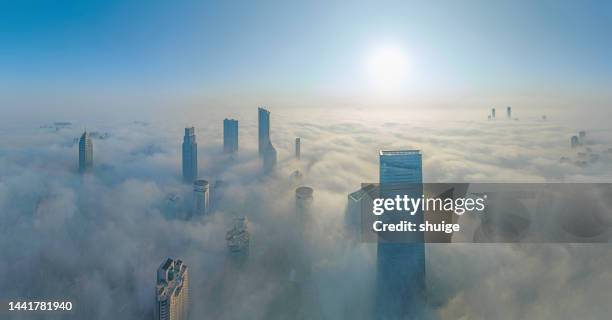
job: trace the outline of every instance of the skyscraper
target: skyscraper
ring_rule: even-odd
[[[571,147],[574,148],[578,147],[580,144],[580,142],[579,137],[574,135],[574,136],[571,137],[570,142]]]
[[[299,160],[301,157],[301,141],[299,137],[298,136],[295,140],[295,157]]]
[[[362,219],[366,216],[362,213],[372,207],[372,203],[373,199],[378,197],[378,187],[374,184],[363,184],[359,190],[348,194],[347,200],[348,200],[347,204],[345,220],[348,233],[354,240],[363,235],[362,234],[363,226],[369,225]],[[363,231],[369,232],[369,229]],[[367,215],[371,217],[371,214]]]
[[[85,131],[80,138],[79,143],[79,168],[80,172],[85,172],[91,170],[93,166],[93,146],[92,141],[87,131]]]
[[[193,182],[194,200],[194,216],[201,216],[209,214],[210,201],[209,184],[207,180],[197,180]]]
[[[313,192],[314,192],[313,188],[305,186],[297,187],[295,191],[296,203],[296,212],[299,217],[303,217],[309,213],[313,200]]]
[[[422,319],[425,306],[425,250],[422,233],[415,233],[414,238],[409,243],[388,241],[380,233],[377,248],[376,317],[382,319]],[[422,157],[419,150],[407,150],[405,151],[380,151],[379,166],[380,193],[382,198],[391,198],[397,195],[407,195],[412,198],[422,197]],[[387,221],[391,223],[398,222],[407,216],[391,212],[385,214]],[[410,216],[410,221],[417,224],[423,223],[423,212],[417,212],[414,216]]]
[[[224,151],[227,153],[235,153],[238,149],[238,121],[233,119],[229,119],[225,118],[223,122]]]
[[[493,121],[496,117],[496,112],[495,108],[492,108],[491,113],[491,114]]]
[[[259,154],[263,159],[263,169],[265,173],[270,173],[275,168],[277,160],[277,154],[276,150],[272,144],[270,137],[270,112],[264,108],[260,107],[258,110],[258,148]]]
[[[191,183],[196,179],[198,175],[197,156],[197,146],[194,126],[193,127],[185,128],[185,132],[182,147],[182,170],[184,182]]]
[[[175,260],[168,258],[162,263],[157,272],[156,301],[154,315],[154,320],[184,320],[188,319],[189,290],[188,269],[186,265],[180,260]]]
[[[508,106],[507,109],[507,118],[510,119],[512,118],[512,110],[511,106]]]
[[[265,174],[271,173],[274,169],[276,165],[277,161],[277,152],[271,142],[268,142],[268,144],[264,151],[263,158],[263,169]]]
[[[270,112],[264,108],[260,107],[258,110],[258,146],[259,156],[263,157],[268,146],[271,145],[270,136]]]
[[[226,232],[226,238],[230,263],[234,266],[240,266],[244,264],[249,254],[250,236],[248,229],[248,219],[245,217],[240,217],[234,219],[232,228]]]

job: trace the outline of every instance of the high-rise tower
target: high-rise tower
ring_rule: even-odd
[[[415,233],[409,242],[401,242],[387,241],[384,234],[379,233],[379,239],[377,247],[376,314],[379,319],[422,319],[425,305],[425,250],[422,233]],[[380,195],[384,198],[391,198],[397,195],[407,195],[412,198],[420,198],[422,194],[422,157],[419,150],[407,150],[405,151],[380,151],[379,164]],[[406,219],[406,215],[391,212],[385,214],[386,223],[396,223]],[[410,222],[418,224],[423,223],[423,212],[418,212],[413,216],[409,216]]]
[[[295,140],[295,157],[299,160],[301,157],[301,141],[299,137],[298,136]]]
[[[80,138],[79,143],[79,172],[85,172],[91,170],[93,167],[93,144],[91,139],[87,131],[85,131]]]
[[[295,192],[296,202],[296,213],[301,217],[307,215],[310,210],[313,200],[313,195],[314,191],[313,188],[306,186],[303,186],[296,188]]]
[[[223,122],[223,126],[224,150],[227,153],[235,153],[238,149],[238,121],[233,119],[229,119],[225,118]]]
[[[245,217],[239,217],[234,219],[232,228],[226,232],[226,237],[227,245],[230,262],[233,266],[240,266],[244,264],[249,254],[250,235],[248,229],[248,219]]]
[[[494,121],[496,117],[496,109],[494,108],[492,108],[491,112],[491,116]]]
[[[168,258],[162,263],[157,272],[156,299],[154,314],[154,320],[184,320],[188,319],[189,289],[188,268],[181,260],[175,260]]]
[[[195,131],[194,127],[189,127],[185,129],[184,139],[182,146],[182,170],[184,182],[191,183],[196,179],[198,175],[197,156],[197,145],[196,140]]]
[[[580,145],[580,141],[578,136],[575,135],[571,137],[570,142],[571,147],[574,148],[578,147]]]
[[[277,152],[271,142],[269,142],[264,152],[263,157],[263,169],[265,174],[271,173],[274,169],[276,165],[277,161]]]
[[[270,136],[270,112],[264,108],[260,107],[258,110],[258,146],[259,156],[263,157],[268,146],[271,145]]]
[[[507,106],[507,117],[510,121],[512,117],[512,110],[511,106]]]
[[[260,107],[258,110],[258,146],[259,154],[263,159],[263,167],[264,173],[271,173],[276,166],[277,158],[277,152],[272,143],[270,137],[270,112],[265,109]]]
[[[200,216],[207,215],[210,211],[210,198],[209,185],[208,181],[204,180],[197,180],[193,182],[194,200],[194,212],[193,212],[195,216]]]

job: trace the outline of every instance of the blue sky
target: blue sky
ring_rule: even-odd
[[[443,1],[434,4],[423,1],[235,1],[206,2],[202,1],[26,1],[1,1],[0,11],[0,92],[4,97],[3,110],[6,105],[37,104],[48,96],[59,97],[84,96],[94,100],[108,96],[136,100],[142,96],[252,95],[310,97],[332,96],[358,98],[366,92],[368,84],[364,63],[368,53],[378,47],[389,45],[401,47],[410,63],[409,79],[400,93],[401,97],[467,96],[500,97],[535,96],[547,98],[562,96],[579,102],[581,98],[608,100],[606,89],[612,87],[612,3],[605,1]]]

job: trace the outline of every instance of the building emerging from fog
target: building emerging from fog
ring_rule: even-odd
[[[347,206],[345,220],[348,234],[354,239],[355,239],[361,236],[363,221],[362,211],[369,210],[372,206],[372,202],[374,198],[377,198],[378,190],[377,186],[374,184],[365,184],[358,190],[347,195]]]
[[[264,173],[268,174],[272,172],[276,166],[277,160],[277,154],[276,150],[273,145],[269,142],[268,146],[265,151],[263,157],[263,167]]]
[[[263,157],[269,145],[271,145],[270,134],[270,112],[264,108],[260,107],[258,110],[258,147],[259,155]]]
[[[299,160],[301,157],[301,141],[299,137],[298,136],[295,140],[295,157]]]
[[[226,232],[226,237],[228,252],[228,256],[232,264],[236,266],[239,266],[244,264],[249,254],[250,242],[250,235],[248,231],[248,219],[244,217],[234,219],[232,228]]]
[[[512,110],[511,106],[508,106],[507,109],[507,117],[510,121],[512,117]]]
[[[188,319],[189,292],[188,267],[180,260],[175,260],[168,258],[157,270],[156,301],[154,315],[154,320],[184,320]]]
[[[497,109],[493,108],[492,107],[491,114],[492,119],[495,119],[496,117],[496,110]]]
[[[90,136],[86,130],[80,138],[79,143],[79,172],[85,172],[91,170],[93,167],[93,144]]]
[[[271,142],[270,137],[270,112],[263,108],[258,108],[258,146],[259,154],[263,159],[263,169],[266,174],[272,172],[276,165],[277,161],[277,152]]]
[[[425,247],[423,241],[423,234],[416,233],[416,238],[408,243],[396,242],[386,242],[380,232],[377,248],[376,312],[376,317],[382,319],[422,319],[425,306]],[[422,156],[419,150],[408,150],[404,151],[381,151],[379,157],[379,170],[380,194],[382,198],[393,198],[397,195],[407,195],[412,198],[421,197],[422,193]],[[406,216],[392,212],[386,214],[386,223],[400,222],[398,221]],[[410,221],[418,224],[423,223],[423,212],[417,212]]]
[[[224,151],[227,153],[235,153],[238,149],[238,121],[233,119],[229,119],[225,118],[223,122],[223,133]]]
[[[198,174],[197,159],[197,146],[194,126],[189,128],[185,128],[185,132],[182,147],[182,168],[183,178],[185,182],[190,183],[197,179]]]
[[[572,136],[570,140],[570,144],[572,148],[575,148],[579,146],[580,144],[579,137],[577,136]]]
[[[194,199],[194,210],[193,215],[197,216],[201,216],[209,214],[210,205],[209,200],[210,202],[209,182],[205,180],[197,180],[193,183]]]
[[[313,188],[305,186],[300,187],[296,188],[295,192],[296,204],[296,212],[300,218],[301,217],[308,215],[312,205],[313,199],[313,192],[314,192]]]

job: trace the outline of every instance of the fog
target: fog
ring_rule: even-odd
[[[278,166],[271,176],[263,176],[257,152],[256,108],[219,110],[203,107],[164,116],[147,114],[140,118],[56,118],[34,123],[13,123],[0,130],[0,249],[4,256],[0,265],[2,298],[73,299],[78,319],[150,319],[153,314],[155,271],[166,257],[181,258],[189,267],[192,319],[257,319],[282,318],[291,270],[297,268],[302,292],[295,307],[304,318],[370,318],[375,272],[375,245],[351,241],[344,224],[347,194],[358,189],[361,183],[378,181],[378,149],[421,149],[425,182],[612,182],[612,138],[609,127],[551,112],[543,122],[540,111],[513,109],[519,120],[486,121],[487,109],[467,113],[445,112],[417,113],[411,110],[341,109],[281,109],[270,105],[272,141],[278,152]],[[434,319],[549,319],[604,318],[612,312],[612,270],[612,251],[607,245],[533,244],[494,245],[472,244],[427,244],[428,316]],[[180,147],[184,126],[196,126],[200,176],[211,181],[223,180],[227,185],[212,217],[186,219],[180,217],[190,210],[192,187],[181,182]],[[248,216],[251,241],[249,263],[239,272],[228,265],[225,234],[235,216]],[[77,173],[77,146],[74,139],[85,129],[99,134],[94,139],[94,172],[84,175]],[[222,118],[233,117],[240,121],[239,153],[232,158],[222,153]],[[294,189],[301,184],[315,188],[313,207],[307,220],[296,219]],[[579,167],[577,151],[570,148],[568,140],[580,130],[587,130],[586,146],[600,158]],[[294,137],[301,137],[302,155],[300,162],[293,158]],[[57,128],[48,125],[61,120],[72,121],[72,126]],[[290,178],[295,169],[302,173],[301,180]],[[169,202],[169,195],[179,196],[177,202]]]

